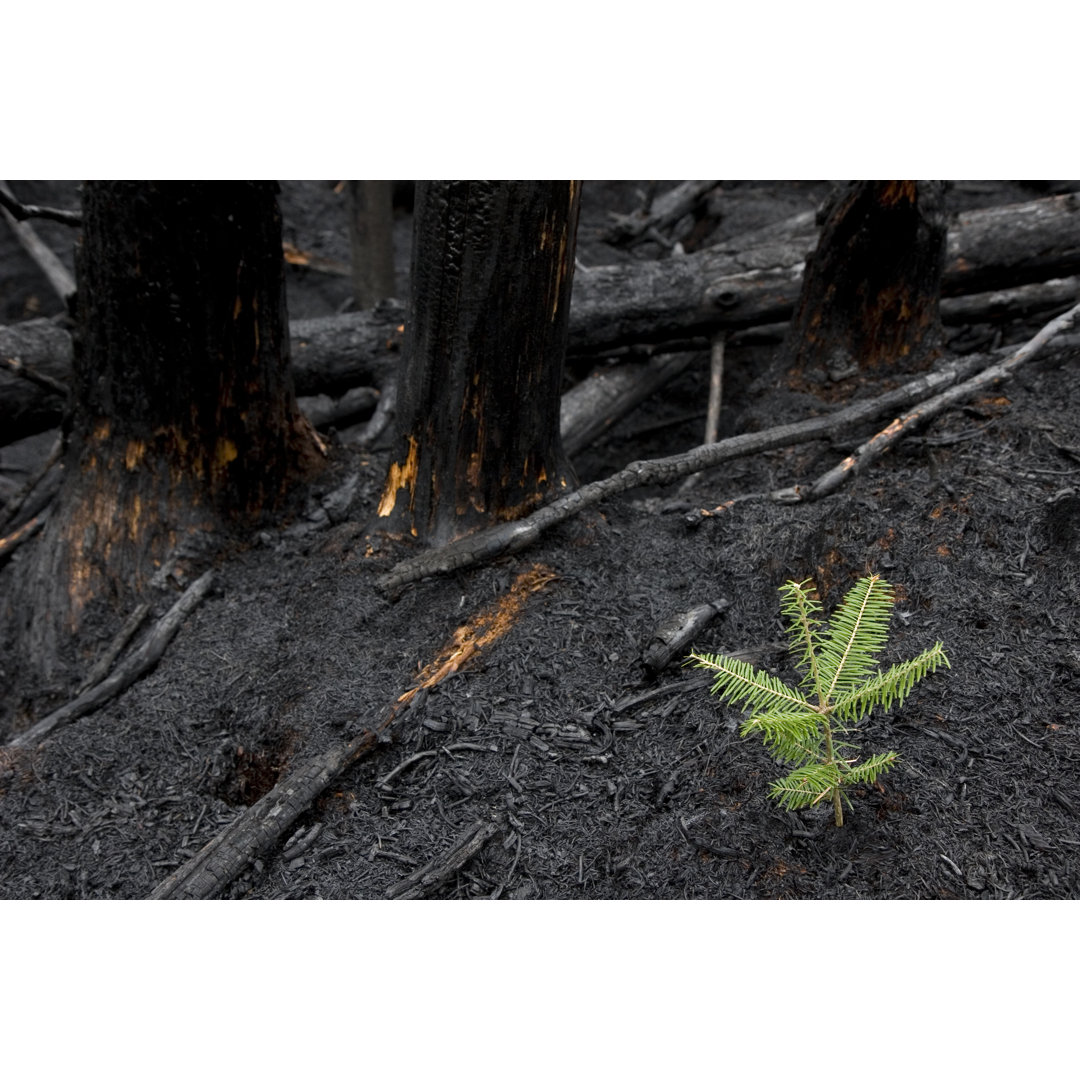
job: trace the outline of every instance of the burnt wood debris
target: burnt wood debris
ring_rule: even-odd
[[[931,898],[1080,897],[1080,640],[1078,636],[1080,255],[1080,182],[417,182],[340,181],[305,184],[86,184],[74,210],[70,186],[0,181],[0,302],[19,276],[20,301],[0,326],[0,897]],[[945,639],[954,669],[946,685],[916,692],[902,714],[873,719],[872,743],[897,748],[901,764],[855,797],[860,811],[839,831],[824,807],[785,813],[767,798],[772,765],[684,662],[692,648],[733,656],[782,675],[791,671],[773,608],[779,583],[810,578],[828,608],[861,576],[884,571],[896,585],[898,656]],[[331,245],[320,230],[331,210],[341,225]]]

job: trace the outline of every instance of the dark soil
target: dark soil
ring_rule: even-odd
[[[476,854],[428,895],[440,898],[753,898],[876,899],[1075,898],[1080,896],[1080,390],[1075,342],[1050,349],[1003,389],[947,413],[828,499],[805,506],[746,500],[707,518],[699,510],[817,477],[874,430],[766,454],[702,475],[690,492],[636,491],[551,532],[533,549],[484,567],[412,586],[392,603],[373,584],[408,549],[368,534],[387,456],[333,447],[329,465],[290,519],[219,563],[218,588],[186,622],[157,668],[110,704],[51,736],[35,752],[6,753],[0,767],[0,898],[142,898],[299,763],[371,725],[466,623],[507,595],[518,575],[538,564],[554,572],[505,633],[456,674],[416,697],[386,742],[332,786],[278,846],[229,886],[227,896],[257,898],[381,898],[479,822],[498,826]],[[738,737],[738,714],[714,704],[699,672],[676,663],[652,679],[640,660],[656,626],[673,614],[721,597],[731,602],[693,644],[705,651],[759,649],[760,663],[789,678],[776,588],[789,578],[814,577],[828,609],[866,571],[880,573],[899,588],[887,662],[907,658],[941,639],[953,666],[921,683],[902,710],[868,716],[858,739],[866,754],[894,748],[902,759],[874,788],[856,791],[843,828],[833,826],[830,808],[784,813],[767,795],[781,771],[758,742]],[[583,482],[609,474],[632,460],[683,451],[701,440],[708,362],[699,363],[575,462]],[[730,349],[723,435],[804,417],[829,406],[766,375],[773,344]],[[282,204],[296,246],[348,261],[342,213],[329,184],[287,185]],[[723,194],[731,208],[718,227],[731,235],[817,204],[824,184],[739,184]],[[598,239],[609,209],[632,209],[636,184],[587,184],[579,256],[584,265],[660,256],[657,246],[615,252]],[[48,292],[0,235],[0,301],[7,319],[51,313]],[[348,301],[347,279],[296,270],[290,292],[291,314],[327,314]],[[1037,193],[1001,184],[958,186],[956,206],[1019,201]],[[27,726],[15,672],[8,670],[0,737]],[[963,341],[1027,341],[1038,324],[966,329]],[[15,186],[26,201],[57,201],[64,190]],[[88,668],[116,627],[84,644]],[[400,255],[407,267],[409,218],[402,209]],[[153,597],[159,616],[176,592]],[[0,602],[12,573],[0,572]]]

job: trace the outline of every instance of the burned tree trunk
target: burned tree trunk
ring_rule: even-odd
[[[670,343],[789,320],[799,298],[804,257],[816,240],[811,218],[772,227],[683,258],[594,267],[575,276],[567,353],[584,359],[653,342],[673,351]],[[960,213],[950,229],[943,287],[942,317],[945,323],[997,320],[1011,310],[1018,315],[1061,309],[1074,294],[1066,283],[1031,284],[1080,273],[1080,195],[1063,195],[1032,202]],[[387,300],[374,310],[292,322],[293,374],[300,394],[339,394],[358,384],[383,386],[395,376],[404,329],[404,309]],[[57,425],[63,399],[7,370],[2,361],[14,356],[62,381],[70,374],[70,335],[41,319],[14,327],[0,327],[0,443]]]
[[[862,371],[874,370],[910,373],[928,368],[941,341],[940,296],[946,250],[945,185],[937,181],[857,181],[838,192],[828,205],[818,246],[807,262],[802,291],[789,336],[793,372],[815,380],[825,376],[836,382]]]
[[[393,181],[348,181],[350,203],[350,240],[354,299],[359,310],[372,309],[379,301],[396,296],[393,242]]]
[[[50,520],[19,570],[14,603],[21,646],[44,680],[68,674],[64,656],[88,612],[103,604],[120,613],[131,608],[153,574],[176,547],[195,535],[208,538],[231,525],[251,522],[278,504],[288,481],[310,450],[310,433],[297,408],[290,373],[280,225],[275,183],[129,183],[93,182],[83,187],[84,225],[77,257],[79,310],[63,481]]]
[[[398,403],[399,434],[378,512],[381,529],[439,545],[488,525],[520,518],[574,483],[559,436],[559,402],[567,333],[580,188],[577,182],[435,182],[418,184],[414,237],[412,290]]]

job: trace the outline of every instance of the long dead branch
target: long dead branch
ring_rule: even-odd
[[[122,662],[113,674],[10,740],[7,745],[12,748],[25,748],[35,746],[55,730],[93,711],[131,685],[140,677],[154,667],[188,615],[200,602],[213,584],[214,570],[209,570],[190,585],[134,652]]]
[[[0,358],[6,362],[0,368],[0,442],[9,443],[59,425],[68,396],[66,383],[71,379],[73,348],[70,332],[48,319],[38,319],[10,326],[0,326]],[[49,379],[56,389],[50,389],[31,380],[26,373],[31,370]]]
[[[833,413],[761,431],[743,434],[666,458],[634,462],[616,474],[587,485],[548,504],[526,518],[496,526],[403,561],[376,580],[379,588],[392,596],[406,585],[434,575],[448,573],[525,549],[549,529],[590,506],[638,486],[668,484],[683,477],[740,457],[822,438],[894,410],[920,402],[965,376],[976,361],[969,360],[919,377],[872,400],[856,403]]]
[[[858,474],[907,434],[958,402],[968,399],[987,386],[1000,383],[1012,378],[1018,368],[1032,358],[1054,337],[1068,330],[1080,315],[1080,303],[1050,322],[1006,360],[990,366],[975,376],[938,394],[889,424],[842,461],[807,487],[796,486],[775,493],[773,497],[785,502],[811,502],[833,493],[849,478]]]

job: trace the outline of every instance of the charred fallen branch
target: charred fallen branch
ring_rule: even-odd
[[[35,746],[59,728],[90,713],[134,683],[137,679],[154,667],[188,615],[201,601],[213,584],[214,573],[211,569],[190,585],[134,652],[107,678],[81,693],[74,699],[10,740],[7,745],[11,748],[26,748]]]
[[[644,363],[629,363],[596,373],[580,382],[562,396],[560,414],[561,437],[565,451],[572,457],[599,437],[621,418],[688,367],[695,357],[692,352],[657,355]]]
[[[455,631],[451,644],[421,670],[413,687],[383,709],[376,721],[349,741],[331,749],[302,764],[204,846],[201,850],[151,892],[149,899],[203,899],[217,896],[256,859],[281,841],[295,821],[328,786],[348,768],[389,739],[389,730],[407,717],[424,692],[458,670],[504,634],[513,623],[528,596],[549,584],[556,577],[548,567],[536,565],[518,575],[508,592]]]
[[[1012,377],[1020,366],[1030,360],[1054,337],[1068,330],[1080,315],[1080,303],[1051,321],[1006,360],[992,365],[971,378],[938,394],[892,422],[809,486],[796,486],[773,493],[773,499],[786,502],[810,502],[832,494],[849,478],[856,475],[908,434],[959,401],[966,400],[985,387],[1006,381]]]
[[[477,821],[466,827],[455,839],[448,850],[402,880],[386,890],[386,899],[421,899],[436,891],[444,882],[463,868],[503,827],[498,821]]]
[[[810,214],[683,258],[595,268],[575,275],[568,344],[570,357],[593,357],[623,348],[711,337],[718,331],[743,329],[788,320],[799,297],[804,257],[817,241]],[[975,320],[1001,310],[1000,292],[1080,273],[1080,195],[1071,194],[960,215],[949,231],[943,291],[948,298],[986,292],[952,317],[948,299],[942,303],[944,321]],[[372,311],[294,322],[290,325],[292,362],[298,395],[338,394],[363,383],[385,389],[395,375],[404,332],[404,307],[389,300]],[[64,383],[70,374],[71,343],[67,333],[45,320],[0,329],[0,357],[16,356]],[[13,377],[0,370],[0,426],[11,440],[56,425],[62,405],[54,396],[45,410],[50,419],[33,427],[31,398],[42,399],[44,391],[26,384],[12,402]]]
[[[609,243],[631,245],[643,239],[654,238],[666,246],[672,245],[659,233],[677,224],[681,219],[694,212],[696,208],[720,182],[715,180],[689,180],[657,197],[639,210],[628,215],[612,214],[612,225],[604,232],[604,239]]]
[[[648,672],[653,675],[659,674],[674,659],[685,656],[686,646],[694,641],[698,635],[712,619],[730,606],[730,601],[722,599],[698,605],[687,611],[676,613],[655,628],[643,652],[643,662]]]
[[[21,203],[5,182],[0,182],[0,206],[9,213],[16,221],[21,222],[31,218],[50,220],[77,227],[82,224],[82,216],[78,211],[66,210]]]
[[[966,376],[975,366],[970,357],[966,362],[916,377],[895,390],[868,401],[859,402],[829,414],[757,432],[746,433],[666,458],[634,462],[614,475],[586,485],[518,521],[501,524],[405,560],[377,579],[378,588],[392,596],[406,585],[434,575],[448,573],[525,549],[553,526],[606,499],[639,486],[668,484],[691,474],[737,458],[814,440],[846,430],[854,425],[923,401]]]
[[[404,306],[395,301],[385,301],[372,310],[330,317],[291,321],[289,327],[293,375],[297,394],[303,396],[325,393],[340,394],[355,386],[366,384],[382,387],[396,375],[401,346],[404,338]]]
[[[0,567],[14,554],[14,552],[37,533],[44,524],[47,516],[46,514],[38,514],[18,527],[8,535],[0,538]]]
[[[216,897],[263,852],[278,843],[297,819],[326,788],[351,765],[373,750],[401,711],[391,707],[370,730],[366,730],[343,746],[326,751],[297,769],[205,845],[199,853],[185,863],[153,890],[148,899],[204,899]]]

